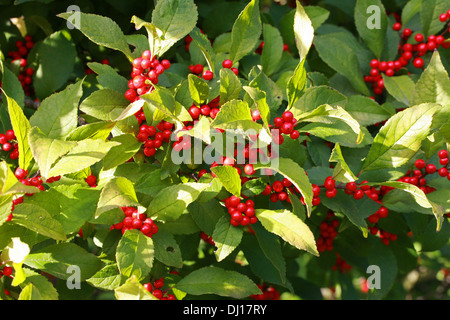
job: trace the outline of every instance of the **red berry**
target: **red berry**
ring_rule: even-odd
[[[356,190],[354,194],[353,195],[356,200],[362,199],[364,196],[364,191],[362,190]]]
[[[204,71],[202,76],[203,76],[204,79],[208,81],[212,79],[213,79],[214,74],[213,73],[213,72],[209,70],[205,70],[207,71]]]
[[[11,276],[13,272],[13,268],[9,266],[5,266],[3,269],[3,275],[7,276]]]
[[[448,158],[448,154],[447,150],[440,150],[438,154],[439,158]]]
[[[93,175],[89,175],[85,180],[89,186],[92,186],[96,184],[97,182],[97,178]]]
[[[5,137],[8,138],[6,139],[10,141],[16,138],[14,131],[10,129],[11,130],[7,130],[5,134]]]
[[[222,64],[223,68],[228,68],[228,69],[232,67],[233,63],[230,59],[225,59]]]
[[[425,162],[425,161],[421,159],[417,159],[419,160],[416,160],[415,165],[416,168],[420,170],[421,169],[425,168],[426,163]]]
[[[331,190],[335,188],[335,180],[331,177],[327,177],[324,183],[324,187],[328,190]]]
[[[421,42],[425,39],[424,38],[423,34],[419,33],[418,32],[415,36],[415,38],[416,42],[420,43]]]
[[[400,24],[402,23],[397,23],[399,22],[395,23],[394,22],[393,29],[394,31],[398,31],[401,30],[402,25]]]
[[[423,68],[424,64],[424,62],[422,58],[418,58],[414,59],[413,63],[414,67],[419,68],[417,69]]]
[[[444,13],[439,16],[439,20],[442,22],[446,22],[447,18],[448,18],[447,13]]]
[[[246,164],[244,167],[244,173],[248,175],[253,175],[255,172],[253,165],[254,164]]]
[[[438,170],[438,174],[442,177],[446,177],[448,173],[448,169],[444,167],[443,167]]]
[[[347,190],[352,192],[356,191],[357,187],[357,184],[354,182],[350,182],[346,184],[346,188]]]
[[[191,106],[189,110],[189,114],[190,114],[193,120],[197,120],[199,117],[201,113],[200,108],[199,108],[196,106]]]
[[[426,166],[426,171],[428,174],[432,174],[436,172],[436,166],[434,164],[430,164]]]

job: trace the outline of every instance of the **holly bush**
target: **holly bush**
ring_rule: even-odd
[[[448,299],[450,184],[448,150],[450,135],[450,79],[449,0],[249,1],[166,0],[154,1],[103,1],[1,0],[0,69],[2,77],[0,119],[0,298],[10,300],[44,299],[249,300],[335,299]]]

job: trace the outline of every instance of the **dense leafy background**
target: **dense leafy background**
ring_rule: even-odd
[[[449,226],[448,221],[450,188],[448,179],[436,176],[427,177],[429,186],[437,190],[426,195],[417,187],[400,181],[419,158],[438,165],[437,151],[449,148],[450,50],[442,47],[423,56],[426,70],[408,65],[392,77],[383,77],[386,89],[379,95],[363,80],[370,72],[371,59],[391,61],[397,58],[400,35],[391,28],[399,16],[404,26],[428,36],[445,30],[438,16],[450,8],[450,1],[400,0],[345,0],[301,1],[302,7],[293,1],[194,1],[160,1],[156,11],[153,1],[78,1],[83,25],[80,31],[67,29],[65,12],[74,1],[42,1],[0,0],[2,99],[0,114],[0,133],[13,128],[19,144],[19,160],[10,160],[3,152],[0,173],[0,241],[1,259],[14,267],[14,280],[5,276],[0,279],[1,299],[155,299],[141,284],[163,277],[166,287],[179,299],[251,299],[261,292],[256,285],[275,287],[283,299],[449,299]],[[209,102],[219,96],[222,112],[211,122],[206,120],[188,135],[199,137],[211,127],[228,130],[243,128],[264,129],[289,108],[298,122],[301,139],[284,138],[277,175],[243,183],[224,166],[213,169],[216,179],[207,176],[197,181],[200,168],[172,165],[168,143],[151,161],[142,152],[138,121],[133,115],[143,107],[148,122],[191,120],[187,108]],[[151,46],[161,58],[171,60],[171,67],[159,77],[159,90],[145,96],[145,105],[124,99],[134,59]],[[340,187],[336,198],[325,197],[324,178],[332,175],[341,187],[350,181],[369,181],[374,188],[395,188],[383,196],[382,204],[390,213],[376,225],[380,228],[398,237],[387,245],[371,233],[369,217],[382,206],[367,197],[357,201]],[[258,222],[249,229],[232,226],[221,201],[233,193],[254,198]],[[123,206],[131,206],[145,212],[157,222],[160,230],[150,238],[135,230],[123,233],[109,228],[123,219]],[[28,65],[34,68],[32,92],[24,92],[18,79],[18,67],[7,55],[27,33],[36,43],[27,56]],[[18,165],[47,179],[61,174],[62,178],[15,206],[13,221],[6,221],[15,196],[38,191],[19,183],[12,172]],[[286,202],[271,202],[267,196],[259,196],[267,183],[288,177],[299,191]],[[339,221],[332,251],[317,252],[316,242],[320,238],[321,224],[335,219]],[[384,270],[381,290],[364,291],[367,266],[375,264]],[[366,9],[369,4],[383,5],[381,29],[369,31],[365,26]],[[82,285],[80,291],[66,288],[67,266],[80,265]],[[189,66],[197,64],[214,71],[214,79],[210,83],[191,74]],[[321,204],[315,206],[311,183],[322,186]],[[238,76],[220,64],[229,57],[239,69]],[[98,185],[90,189],[85,179],[92,174],[98,177]],[[263,120],[254,123],[248,110],[258,109]],[[213,238],[215,247],[200,238],[201,231]],[[186,35],[194,40],[186,48]],[[255,171],[265,170],[267,166],[261,165]],[[265,48],[257,52],[262,40]]]

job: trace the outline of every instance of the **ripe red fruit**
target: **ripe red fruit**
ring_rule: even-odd
[[[13,130],[7,130],[5,134],[5,137],[8,138],[6,139],[10,141],[16,138],[15,134]]]
[[[346,184],[346,188],[347,190],[352,192],[356,191],[357,187],[357,184],[354,182],[350,182]]]
[[[329,198],[334,198],[337,194],[337,190],[338,189],[334,188],[330,190],[327,190],[326,192],[326,196]]]
[[[364,196],[364,191],[362,190],[356,190],[354,194],[353,195],[356,200],[362,199]]]
[[[290,135],[290,138],[295,140],[299,138],[300,134],[298,130],[293,130]]]
[[[438,154],[439,158],[448,158],[448,154],[447,150],[440,150]]]
[[[397,23],[399,22],[395,23],[394,22],[393,29],[394,31],[398,31],[401,30],[402,25],[400,24],[402,23]]]
[[[189,110],[189,114],[190,114],[193,120],[197,120],[199,117],[201,113],[200,108],[199,108],[196,106],[191,106]]]
[[[7,276],[11,276],[13,272],[13,268],[9,266],[5,266],[3,269],[3,275]]]
[[[283,191],[284,187],[283,183],[282,182],[277,180],[273,183],[272,187],[274,191],[279,193],[279,192]]]
[[[434,164],[430,164],[426,166],[426,171],[428,174],[432,174],[436,172],[436,166]]]
[[[425,162],[424,160],[420,159],[418,159],[417,161],[416,159],[415,166],[417,169],[421,169],[425,168],[426,163]]]
[[[244,167],[244,173],[248,175],[253,175],[255,172],[253,165],[254,164],[246,164]]]
[[[230,59],[225,59],[222,64],[223,68],[228,68],[228,69],[232,67],[233,63]]]
[[[424,62],[422,58],[417,58],[415,59],[414,59],[413,63],[414,67],[418,68],[420,68],[418,69],[423,68],[424,64]]]
[[[444,13],[439,16],[439,20],[442,22],[446,22],[447,18],[448,18],[447,13]]]
[[[419,33],[415,35],[415,38],[416,42],[420,43],[421,42],[425,39],[424,38],[423,34]]]
[[[28,172],[26,172],[28,171],[23,169],[19,167],[15,169],[15,175],[17,179],[24,179],[26,176]]]
[[[335,180],[331,177],[327,177],[324,183],[324,187],[328,190],[331,190],[335,188]]]
[[[212,71],[208,70],[204,71],[202,76],[203,76],[204,79],[208,81],[212,79],[214,75]]]
[[[85,180],[89,186],[92,186],[96,184],[97,182],[97,178],[93,175],[89,175]]]

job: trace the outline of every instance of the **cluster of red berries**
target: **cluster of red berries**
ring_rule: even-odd
[[[280,294],[273,286],[265,284],[259,284],[257,285],[262,292],[261,294],[254,295],[250,295],[250,299],[251,298],[255,300],[279,300],[280,298]]]
[[[137,137],[138,140],[144,143],[144,153],[147,157],[151,157],[155,155],[156,151],[160,148],[163,142],[169,142],[174,128],[174,124],[166,121],[162,120],[155,126],[144,124],[141,125]]]
[[[125,215],[123,221],[118,223],[111,226],[111,230],[115,229],[117,230],[121,230],[122,234],[129,230],[137,229],[141,231],[145,236],[151,237],[158,232],[158,227],[152,219],[147,217],[146,213],[139,213],[137,209],[133,207],[126,206],[121,208]]]
[[[370,63],[371,70],[370,75],[364,76],[364,81],[368,83],[372,83],[374,93],[377,95],[381,95],[385,87],[382,77],[383,72],[388,77],[394,76],[396,72],[405,67],[412,61],[412,65],[416,68],[421,69],[424,67],[424,61],[421,57],[425,55],[427,52],[436,50],[440,47],[446,49],[450,48],[450,42],[446,42],[444,35],[448,32],[450,32],[450,28],[445,30],[444,34],[438,35],[429,35],[426,40],[422,33],[416,33],[414,36],[414,41],[407,42],[414,32],[409,28],[404,28],[402,31],[402,25],[400,22],[396,22],[393,26],[393,30],[401,32],[401,37],[404,44],[399,44],[399,56],[398,60],[392,61],[380,61],[374,58]],[[440,15],[439,20],[442,22],[446,22],[450,17],[450,9],[447,12]]]
[[[131,102],[138,100],[141,95],[151,92],[154,88],[153,85],[158,83],[158,78],[165,70],[169,69],[171,65],[170,61],[165,59],[160,62],[156,57],[152,57],[150,50],[145,50],[140,57],[133,60],[132,65],[131,80],[129,80],[128,85],[129,89],[125,93],[125,98]]]
[[[290,180],[286,178],[283,178],[283,180],[277,180],[272,183],[272,185],[268,184],[267,183],[265,190],[260,194],[265,195],[269,195],[270,197],[270,201],[275,202],[273,203],[280,201],[286,201],[290,204],[290,199],[288,194],[287,189],[293,193],[297,190]]]
[[[298,139],[300,135],[298,130],[295,130],[295,126],[297,122],[297,120],[293,117],[293,113],[289,111],[285,111],[282,115],[283,116],[274,118],[274,121],[273,126],[281,131],[282,134],[291,135],[289,136],[293,139]],[[280,134],[278,141],[275,136],[274,138],[274,142],[279,144],[283,143],[284,139]]]
[[[381,219],[387,218],[389,214],[389,210],[386,207],[382,206],[378,209],[378,210],[367,218],[369,223],[376,224]]]
[[[200,235],[200,238],[204,241],[212,246],[215,246],[215,243],[212,237],[212,236],[207,235],[206,233],[202,231]]]
[[[240,198],[234,195],[232,195],[224,200],[225,207],[227,208],[229,213],[231,217],[230,223],[234,226],[247,226],[256,223],[258,220],[255,215],[255,211],[254,204],[253,200],[247,200],[242,203]]]
[[[200,75],[202,76],[204,80],[208,81],[214,78],[214,73],[210,70],[204,70],[204,66],[201,64],[197,64],[195,65],[189,65],[188,67],[191,73],[192,73],[199,76]]]
[[[344,190],[346,194],[350,195],[354,195],[353,196],[355,200],[359,200],[363,198],[365,194],[366,195],[370,198],[375,201],[379,201],[379,191],[374,187],[371,188],[368,184],[367,186],[368,181],[365,180],[358,184],[355,182],[348,182],[346,185]]]
[[[18,145],[14,131],[12,129],[8,130],[4,133],[0,134],[0,140],[1,150],[6,151],[4,152],[9,152],[9,155],[10,159],[14,160],[18,159],[19,156]]]
[[[19,61],[19,65],[20,67],[18,77],[23,89],[26,96],[31,96],[33,92],[32,87],[32,77],[34,73],[34,69],[28,66],[27,58],[30,50],[34,47],[34,43],[31,36],[28,35],[24,37],[25,42],[21,40],[16,41],[15,45],[16,45],[17,50],[8,52],[8,57],[12,58],[12,62]]]
[[[176,300],[176,298],[173,294],[169,294],[167,290],[163,290],[164,284],[164,278],[159,278],[153,282],[153,284],[150,282],[143,284],[144,288],[149,292],[155,297],[160,300]]]
[[[220,111],[220,107],[219,103],[220,97],[218,96],[210,101],[210,102],[201,106],[197,106],[194,104],[190,107],[188,111],[193,120],[194,121],[199,120],[200,116],[204,116],[209,117],[214,120],[216,116],[219,111]]]
[[[352,266],[350,265],[336,252],[336,262],[334,266],[333,265],[332,270],[336,270],[344,274],[349,271],[352,270]]]
[[[326,220],[321,223],[319,228],[320,230],[320,234],[318,239],[316,243],[317,245],[317,250],[320,252],[329,251],[333,251],[333,243],[338,233],[337,228],[339,225],[339,220],[335,216],[334,212],[330,210],[327,214]]]
[[[427,186],[427,181],[426,176],[438,173],[439,176],[450,180],[450,175],[449,171],[447,167],[449,163],[448,156],[448,151],[443,149],[438,152],[439,162],[442,167],[438,169],[435,164],[430,163],[428,164],[422,159],[417,159],[415,162],[415,167],[416,169],[408,171],[405,176],[402,177],[397,180],[398,181],[415,185],[418,187],[426,194],[436,191],[434,187]]]
[[[397,235],[395,234],[390,233],[375,226],[371,226],[373,227],[369,227],[369,232],[370,230],[371,234],[378,236],[382,241],[385,245],[389,245],[391,241],[393,241],[397,240]]]

